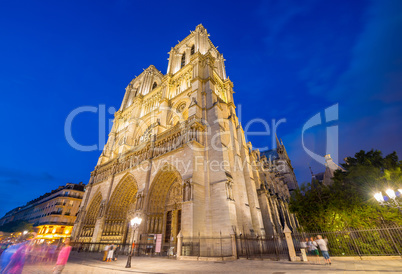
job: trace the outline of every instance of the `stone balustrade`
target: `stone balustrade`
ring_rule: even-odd
[[[145,142],[139,144],[129,151],[119,157],[101,165],[97,166],[92,174],[95,184],[104,180],[112,174],[116,174],[133,167],[137,166],[142,162],[148,159],[155,158],[175,150],[181,147],[186,143],[194,141],[202,145],[204,144],[204,137],[205,127],[201,122],[194,118],[191,118],[154,137]]]

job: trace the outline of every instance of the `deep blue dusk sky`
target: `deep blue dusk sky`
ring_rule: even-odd
[[[325,169],[306,154],[301,145],[301,130],[304,123],[317,113],[334,104],[339,103],[339,120],[332,124],[339,126],[339,159],[344,158],[360,150],[379,149],[387,154],[395,150],[402,156],[402,126],[402,0],[367,1],[363,0],[325,1],[314,0],[302,1],[281,0],[271,1],[205,1],[197,2],[163,1],[159,3],[143,1],[11,1],[0,1],[0,100],[2,156],[0,162],[0,215],[67,182],[87,182],[101,152],[79,152],[70,147],[64,138],[64,122],[70,112],[79,106],[93,106],[120,107],[126,84],[151,64],[166,74],[168,51],[200,23],[206,27],[214,44],[226,59],[227,74],[234,83],[235,103],[241,105],[243,126],[252,119],[259,118],[266,120],[286,118],[287,122],[279,126],[277,135],[283,139],[294,166],[299,183],[310,180],[309,165],[317,172]],[[87,113],[75,118],[73,126],[73,135],[78,142],[88,145],[98,143],[98,114]],[[306,147],[323,156],[325,145],[325,126],[318,126],[306,133]],[[271,143],[270,137],[249,137],[253,144],[260,147]],[[254,130],[262,129],[256,124]]]

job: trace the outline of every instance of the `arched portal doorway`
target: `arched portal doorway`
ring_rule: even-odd
[[[148,234],[162,234],[162,245],[166,247],[176,242],[177,236],[181,229],[182,209],[183,194],[182,179],[177,170],[170,166],[165,166],[158,173],[153,181],[150,193],[150,196],[148,204],[148,214],[146,230]]]
[[[138,190],[136,182],[134,178],[131,174],[126,174],[116,187],[109,201],[105,217],[101,240],[103,242],[116,242],[125,243],[127,235],[128,221],[132,216],[134,212],[136,199],[136,195]]]
[[[89,206],[84,219],[83,224],[80,235],[79,236],[80,241],[86,242],[90,242],[94,232],[95,226],[99,212],[100,206],[101,206],[102,196],[100,192],[98,192],[92,199],[92,200]]]

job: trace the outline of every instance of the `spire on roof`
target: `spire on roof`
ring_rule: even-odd
[[[278,138],[276,133],[275,132],[276,144],[276,148],[278,148],[282,145],[281,144]]]
[[[331,171],[340,170],[345,171],[345,170],[336,164],[332,159],[330,155],[331,154],[327,154],[326,156],[325,154],[325,162],[326,160],[325,166],[328,167]]]
[[[201,31],[206,30],[204,26],[200,23],[201,24],[197,25],[195,30],[197,30]]]
[[[315,176],[312,170],[311,166],[309,166],[309,167],[311,174],[312,178],[315,179]]]

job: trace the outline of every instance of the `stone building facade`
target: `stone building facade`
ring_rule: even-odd
[[[25,205],[14,209],[5,214],[5,216],[0,219],[0,226],[5,225],[11,222],[24,221],[32,224],[37,232],[37,239],[56,240],[56,239],[70,237],[82,199],[84,195],[85,185],[81,183],[78,184],[68,183],[66,185],[62,186],[31,201]]]
[[[127,242],[132,232],[128,222],[137,215],[143,219],[133,238],[138,241],[150,234],[162,234],[163,246],[175,244],[179,231],[185,237],[227,235],[238,233],[266,236],[281,232],[286,223],[291,228],[296,226],[295,219],[288,209],[289,185],[298,186],[293,173],[293,182],[284,182],[284,176],[294,171],[287,166],[282,172],[278,167],[284,164],[275,159],[269,159],[246,142],[243,129],[237,118],[233,96],[233,84],[226,75],[223,56],[212,43],[205,28],[201,24],[169,52],[167,73],[163,74],[152,65],[129,83],[120,108],[115,114],[113,125],[106,145],[91,176],[72,235],[77,242]]]

